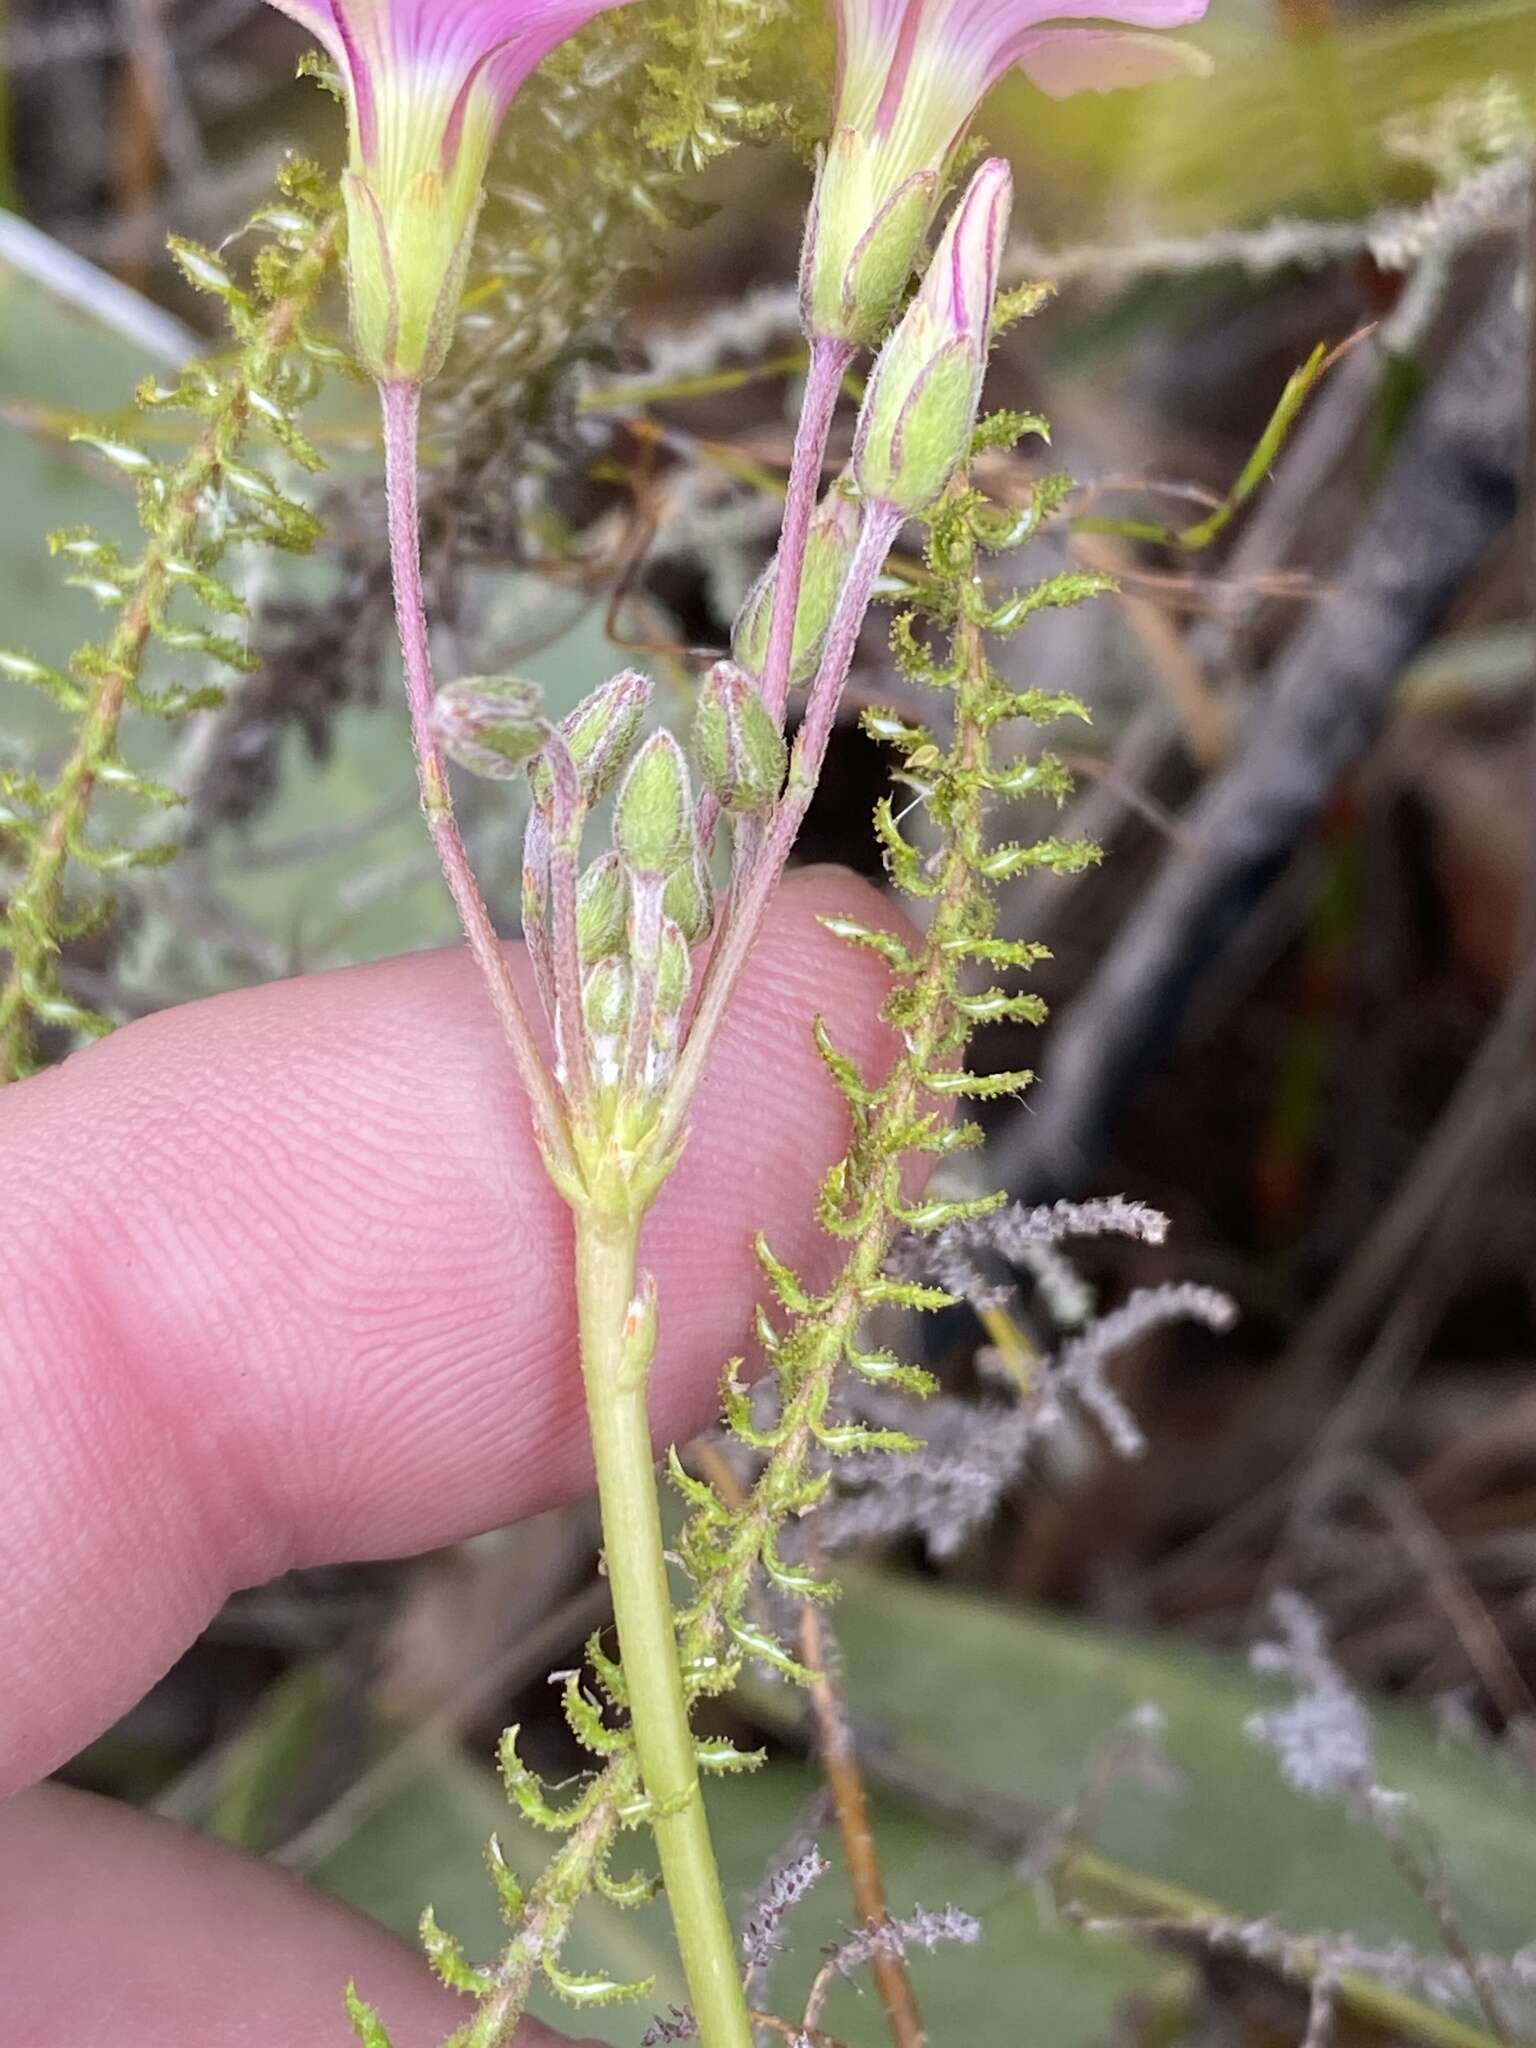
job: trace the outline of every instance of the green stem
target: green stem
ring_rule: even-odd
[[[605,1550],[633,1731],[670,1908],[693,2008],[704,2048],[753,2048],[753,2034],[706,1817],[679,1662],[670,1589],[667,1579],[646,1396],[652,1338],[644,1334],[645,1313],[636,1313],[638,1214],[618,1196],[576,1210],[576,1272],[583,1371],[598,1478]]]

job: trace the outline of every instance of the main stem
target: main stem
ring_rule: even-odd
[[[753,2048],[753,2035],[705,1812],[679,1662],[671,1595],[666,1572],[647,1405],[648,1358],[632,1325],[639,1220],[619,1196],[610,1206],[598,1201],[576,1210],[576,1270],[583,1372],[598,1479],[607,1565],[634,1737],[669,1905],[701,2042],[708,2048]]]
[[[566,1120],[472,868],[453,810],[445,762],[431,723],[435,689],[422,575],[418,476],[419,385],[386,380],[379,385],[384,426],[388,533],[396,612],[422,804],[442,869],[474,958],[484,980],[531,1105],[540,1142],[556,1176],[570,1183],[574,1169]]]

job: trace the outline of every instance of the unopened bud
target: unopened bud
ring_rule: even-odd
[[[793,641],[790,674],[791,687],[807,683],[815,673],[858,538],[859,512],[853,497],[838,484],[825,497],[809,528]],[[734,627],[732,651],[736,663],[751,676],[762,678],[767,664],[778,581],[777,556],[750,592]]]
[[[591,865],[583,875],[578,890],[577,915],[578,947],[583,964],[590,964],[623,952],[628,913],[629,886],[626,872],[617,855],[609,853]]]
[[[767,811],[778,798],[788,764],[785,739],[751,682],[732,661],[716,662],[702,686],[692,734],[691,752],[701,780],[727,811],[744,814]]]
[[[686,761],[674,737],[662,730],[648,739],[628,769],[618,796],[614,827],[614,843],[623,860],[637,875],[667,877],[689,860],[694,842],[692,795]]]
[[[579,772],[587,803],[597,803],[613,785],[629,758],[638,737],[652,693],[652,681],[637,671],[625,670],[604,684],[562,722],[561,730]]]
[[[581,702],[557,727],[578,773],[582,801],[590,806],[599,802],[616,781],[630,757],[641,730],[652,692],[651,680],[637,671],[622,671]],[[553,786],[547,768],[541,763],[531,772],[534,791],[541,803],[549,802]]]
[[[656,1000],[658,1012],[665,1017],[674,1017],[681,1011],[690,990],[692,978],[692,958],[686,938],[680,928],[668,918],[663,922],[657,965]]]
[[[889,152],[853,126],[842,126],[832,135],[821,165],[809,218],[801,271],[802,320],[809,333],[868,347],[880,341],[895,313],[921,249],[939,197],[941,179],[933,168],[918,169],[890,191]]]
[[[607,959],[593,966],[584,978],[582,990],[583,1015],[591,1039],[596,1043],[618,1039],[628,1027],[631,1004],[631,975],[627,964],[618,959]]]
[[[538,685],[511,677],[471,677],[439,688],[432,706],[432,730],[445,755],[474,774],[504,781],[515,777],[547,740],[550,728],[543,714],[543,697]]]
[[[712,883],[700,849],[695,845],[693,857],[677,869],[667,881],[663,897],[663,911],[678,927],[690,944],[698,944],[708,938],[714,922],[714,893]]]
[[[1006,161],[994,158],[980,168],[954,212],[918,294],[879,357],[867,390],[856,437],[853,468],[863,494],[911,514],[934,505],[969,454],[986,367],[1001,255],[1011,210],[1012,178]]]

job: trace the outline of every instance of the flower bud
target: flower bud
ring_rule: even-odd
[[[690,991],[692,979],[692,957],[684,933],[668,918],[662,925],[657,966],[656,1003],[659,1016],[670,1019],[680,1012]]]
[[[809,217],[801,267],[801,318],[808,333],[842,341],[856,347],[878,344],[893,318],[918,258],[940,195],[940,178],[935,168],[916,168],[892,190],[888,187],[892,154],[853,126],[839,126],[833,134],[823,156]]]
[[[787,766],[786,741],[751,682],[732,661],[715,663],[702,687],[692,733],[691,754],[701,780],[726,810],[742,814],[767,811],[779,797]]]
[[[618,1039],[628,1028],[632,993],[630,968],[622,960],[611,958],[595,964],[583,979],[582,996],[583,1015],[588,1032],[595,1045]]]
[[[629,759],[641,729],[652,692],[651,680],[636,671],[624,671],[598,688],[561,721],[557,729],[577,770],[582,801],[590,807],[605,797]],[[532,787],[540,803],[548,803],[553,790],[547,766],[537,762],[531,772]]]
[[[790,675],[792,688],[809,682],[816,671],[858,537],[859,513],[853,497],[839,485],[831,490],[818,509],[809,530],[794,635]],[[759,679],[766,669],[778,579],[777,557],[750,592],[734,627],[732,652],[736,663],[751,676]]]
[[[435,695],[432,713],[432,730],[445,755],[474,774],[498,780],[513,779],[548,738],[550,728],[543,714],[543,695],[537,685],[511,677],[470,677],[442,687]]]
[[[663,897],[663,911],[678,927],[690,944],[699,944],[708,938],[714,922],[714,895],[712,883],[700,849],[695,845],[692,859],[677,868],[667,882]]]
[[[617,855],[609,853],[591,865],[580,879],[577,906],[577,934],[581,962],[588,965],[623,952],[628,919],[629,889],[627,874]]]
[[[687,765],[681,750],[671,734],[662,730],[647,740],[629,768],[619,792],[614,825],[614,844],[627,865],[639,876],[666,877],[688,862],[694,845],[693,805]]]
[[[1007,162],[994,158],[980,168],[954,212],[918,294],[879,357],[868,387],[856,436],[853,470],[864,494],[911,514],[934,505],[969,454],[985,373],[1001,255],[1011,210],[1012,182]]]

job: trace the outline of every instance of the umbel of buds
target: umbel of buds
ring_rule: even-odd
[[[701,781],[726,811],[744,815],[764,812],[772,807],[782,788],[787,767],[787,748],[782,734],[748,677],[731,661],[715,663],[701,690],[691,740],[692,757]]]
[[[858,537],[860,518],[856,500],[841,480],[825,497],[809,528],[794,634],[790,676],[791,687],[803,685],[814,677]],[[739,668],[760,679],[767,664],[779,568],[776,557],[750,592],[733,630],[732,653]]]
[[[952,216],[917,295],[877,360],[865,397],[855,441],[853,472],[864,495],[912,515],[935,504],[969,454],[986,369],[1002,251],[1011,211],[1012,179],[1007,162],[992,158],[978,170]]]

